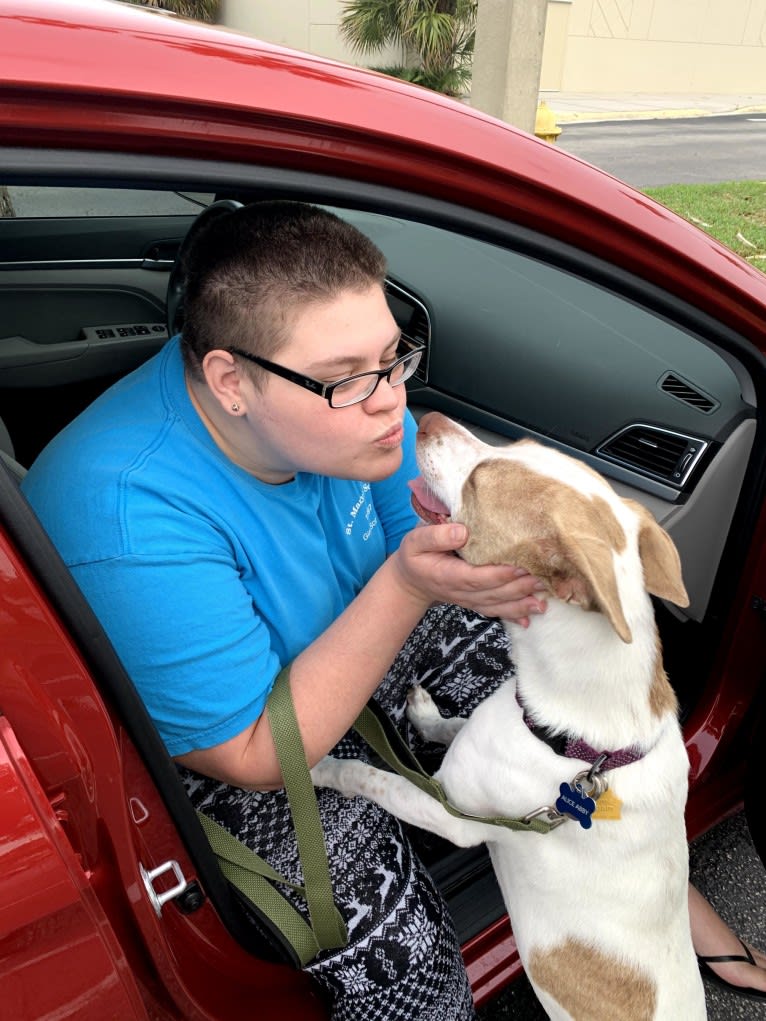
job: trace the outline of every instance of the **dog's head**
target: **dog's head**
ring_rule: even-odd
[[[600,475],[577,460],[528,439],[503,447],[489,446],[446,417],[432,412],[422,418],[418,432],[417,455],[422,478],[412,484],[414,507],[423,520],[433,523],[451,519],[466,524],[470,539],[459,553],[473,564],[510,564],[524,568],[545,582],[551,596],[604,614],[624,643],[633,641],[623,606],[626,590],[638,583],[647,592],[685,607],[689,600],[682,580],[680,559],[671,538],[640,503],[621,498]]]

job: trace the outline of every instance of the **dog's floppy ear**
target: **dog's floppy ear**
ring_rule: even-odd
[[[604,614],[621,640],[627,644],[632,643],[632,633],[624,616],[613,566],[613,547],[598,536],[559,532],[542,540],[526,539],[510,548],[504,561],[525,569],[545,582],[554,596],[566,602],[577,604],[586,610],[595,610]]]
[[[689,598],[682,579],[681,561],[675,545],[668,534],[657,522],[649,510],[637,501],[625,499],[625,503],[639,516],[639,553],[643,568],[646,591],[660,598],[665,599],[680,607],[689,606]]]
[[[624,615],[614,570],[614,546],[602,536],[590,531],[586,533],[567,531],[562,521],[554,543],[554,551],[550,559],[551,569],[548,576],[535,572],[540,577],[549,582],[555,595],[567,601],[576,603],[588,610],[596,610],[604,614],[621,640],[627,644],[632,643],[632,633]]]
[[[460,553],[469,562],[478,564],[507,563],[523,568],[546,583],[551,593],[561,599],[604,614],[625,644],[632,642],[632,635],[623,612],[613,566],[614,551],[625,543],[625,536],[605,501],[580,497],[571,491],[565,492],[559,483],[533,473],[523,466],[506,461],[490,461],[478,465],[464,484],[459,518],[467,525],[470,537]]]

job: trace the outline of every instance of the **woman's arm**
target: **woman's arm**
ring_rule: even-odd
[[[399,549],[389,557],[343,613],[293,661],[290,678],[294,707],[310,767],[320,760],[350,728],[362,708],[374,692],[412,630],[432,603],[453,602],[489,616],[519,619],[545,609],[536,595],[538,580],[509,566],[472,566],[453,554],[466,542],[467,532],[461,524],[417,527],[405,537]],[[211,748],[189,752],[176,760],[185,766],[236,786],[269,789],[283,786],[266,712],[238,735]]]

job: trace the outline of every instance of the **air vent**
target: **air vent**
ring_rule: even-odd
[[[408,327],[407,334],[410,339],[428,346],[430,339],[430,323],[428,315],[425,309],[416,307]]]
[[[424,345],[426,349],[414,378],[423,382],[427,382],[431,328],[430,317],[425,305],[421,301],[400,285],[387,278],[385,286],[387,299],[392,313],[404,336],[411,340]]]
[[[685,484],[708,445],[704,440],[650,426],[638,424],[626,428],[598,448],[597,453],[611,460],[680,488]]]
[[[709,414],[720,406],[719,402],[676,374],[668,372],[659,379],[660,389],[671,396],[705,414]]]

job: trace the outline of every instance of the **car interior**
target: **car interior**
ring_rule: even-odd
[[[529,436],[578,457],[607,477],[621,494],[643,502],[671,534],[681,554],[691,604],[684,609],[656,603],[668,675],[687,718],[702,692],[763,493],[765,446],[757,415],[766,390],[763,359],[727,326],[613,264],[553,239],[476,211],[376,186],[272,168],[82,153],[46,162],[45,153],[14,151],[2,178],[15,214],[0,219],[0,447],[13,487],[48,441],[109,385],[154,355],[183,322],[183,241],[201,219],[243,203],[283,197],[321,203],[356,225],[381,247],[389,262],[388,300],[404,335],[427,346],[421,366],[407,385],[414,415],[435,409],[459,420],[489,443],[502,444]],[[255,938],[212,861],[169,761],[115,656],[91,647],[94,623],[62,566],[38,535],[35,557],[50,593],[138,745],[223,916],[239,939],[269,957],[280,938],[255,918]],[[461,851],[420,832],[413,837],[449,902],[463,942],[505,913],[484,849]],[[37,526],[4,479],[2,491],[22,541]]]

